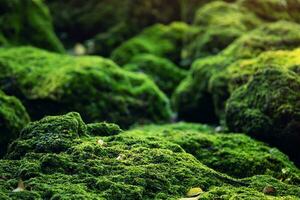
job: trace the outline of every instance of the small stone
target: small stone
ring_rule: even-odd
[[[99,139],[97,142],[97,144],[101,146],[105,146],[105,142],[103,140]]]
[[[263,193],[269,195],[274,195],[276,193],[276,189],[272,186],[267,186],[263,189]]]
[[[224,131],[224,128],[222,126],[218,126],[215,128],[215,132],[220,132]]]
[[[181,200],[197,200],[201,197],[199,196],[195,197],[183,198],[178,199]]]
[[[18,185],[18,187],[11,192],[21,192],[25,190],[25,186],[23,181],[21,180],[19,180]]]
[[[115,158],[118,160],[123,160],[124,159],[124,155],[121,154],[117,156],[119,157]]]
[[[85,46],[81,45],[83,44],[77,43],[74,47],[74,54],[80,56],[81,55],[85,55],[86,54],[86,50]]]
[[[203,194],[203,190],[199,187],[195,187],[197,188],[192,188],[187,192],[186,196],[189,197],[195,197],[201,194],[202,192]]]

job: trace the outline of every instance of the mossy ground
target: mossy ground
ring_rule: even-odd
[[[300,1],[295,0],[89,0],[0,0],[0,199],[56,200],[83,199],[133,199],[168,199],[172,200],[223,199],[300,199],[300,162],[299,157],[300,133],[300,20],[299,16]],[[58,52],[52,53],[35,47]],[[56,34],[62,41],[67,51],[63,47]]]
[[[183,123],[176,123],[178,124],[158,125],[150,125],[138,127],[130,131],[125,132],[121,134],[137,137],[155,137],[162,138],[179,145],[187,152],[195,156],[199,161],[215,170],[237,178],[241,178],[250,177],[256,175],[270,175],[284,182],[296,184],[300,184],[300,171],[295,167],[293,163],[289,161],[288,157],[275,148],[271,148],[264,144],[242,134],[216,132],[214,128],[206,125]]]
[[[204,165],[191,155],[186,153],[179,145],[152,136],[141,138],[134,137],[124,134],[114,135],[117,127],[112,128],[113,136],[107,136],[107,129],[100,125],[98,130],[93,130],[93,136],[89,134],[89,130],[77,113],[70,113],[63,116],[48,117],[30,124],[22,131],[20,137],[11,146],[6,158],[14,160],[0,160],[0,170],[3,174],[0,179],[1,191],[1,198],[6,199],[128,199],[176,199],[184,197],[189,188],[200,187],[205,191],[203,197],[213,200],[217,190],[218,194],[224,193],[224,199],[228,199],[231,193],[238,196],[251,195],[267,199],[271,197],[264,194],[261,187],[271,185],[276,188],[276,192],[273,196],[295,199],[299,196],[299,187],[287,184],[267,176],[256,176],[246,179],[235,179],[215,171]],[[20,179],[24,182],[25,190],[20,192],[12,192],[17,186]],[[196,126],[191,129],[202,129]],[[205,126],[203,129],[210,129]],[[243,194],[237,191],[244,191]],[[26,145],[26,151],[23,150]]]

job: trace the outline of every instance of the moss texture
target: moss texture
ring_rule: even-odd
[[[59,0],[46,0],[47,3],[54,16],[54,23],[58,32],[66,42],[82,42],[98,34],[104,34],[109,32],[124,23],[127,29],[118,29],[115,36],[127,39],[138,33],[145,27],[158,23],[169,23],[172,21],[176,21],[180,20],[179,3],[177,0],[172,2],[172,3],[161,0],[126,0],[122,1],[116,0],[100,0],[102,1],[94,0],[87,1],[81,0],[67,0],[63,2]],[[99,50],[104,48],[101,43],[96,42],[95,44],[98,51],[93,53],[100,53]],[[114,47],[122,42],[116,39],[110,48]],[[109,53],[109,50],[105,50],[100,52]],[[64,12],[59,12],[59,10],[64,10]],[[80,26],[80,32],[78,30]]]
[[[0,19],[0,46],[32,45],[42,48],[44,48],[52,51],[63,52],[64,50],[63,46],[56,36],[53,30],[52,20],[50,15],[48,9],[42,0],[1,0],[0,5],[0,10],[1,14]]]
[[[24,126],[30,121],[29,117],[25,109],[20,101],[16,98],[12,96],[8,96],[1,91],[0,92],[0,157],[2,157],[6,152],[9,143],[11,142],[19,136],[19,133]]]
[[[300,185],[300,172],[291,161],[289,161],[288,157],[275,148],[272,148],[260,142],[254,140],[247,136],[242,134],[222,133],[216,133],[214,129],[206,125],[183,123],[175,123],[177,124],[159,125],[150,125],[138,127],[130,131],[122,133],[124,135],[137,137],[155,137],[162,138],[179,145],[187,152],[193,155],[202,163],[215,170],[237,178],[251,177],[255,175],[269,175],[281,181],[291,184]]]
[[[0,79],[3,84],[0,86],[9,94],[17,95],[23,102],[33,119],[37,119],[46,115],[63,113],[74,110],[82,113],[84,119],[89,122],[106,120],[110,122],[114,122],[119,123],[122,127],[126,127],[134,123],[144,123],[150,121],[157,122],[170,120],[171,115],[170,106],[167,98],[147,76],[130,72],[120,68],[111,61],[100,57],[74,57],[46,52],[35,48],[25,47],[20,48],[0,49],[0,63],[4,66],[1,70]]]
[[[226,122],[230,130],[238,132],[243,132],[261,140],[263,140],[281,149],[293,158],[299,165],[299,159],[298,152],[300,141],[300,120],[299,122],[300,116],[300,82],[299,75],[289,70],[285,70],[272,68],[267,68],[256,73],[253,78],[245,85],[234,91],[227,103],[226,110]]]
[[[181,49],[184,35],[190,29],[189,25],[182,22],[174,22],[168,25],[157,24],[145,29],[138,35],[132,38],[125,42],[120,46],[113,51],[111,57],[114,61],[120,65],[123,65],[129,62],[135,56],[139,54],[146,53],[168,58],[176,64],[179,64],[181,59]]]
[[[233,3],[229,3],[221,1],[214,1],[216,2],[207,3],[197,11],[193,23],[194,26],[198,27],[198,31],[193,31],[187,35],[186,43],[187,43],[182,55],[183,59],[185,63],[192,63],[195,59],[211,55],[215,55],[224,49],[229,45],[235,40],[244,34],[255,28],[263,22],[248,10],[238,5]]]
[[[167,59],[150,54],[139,54],[136,56],[134,56],[130,62],[124,66],[125,69],[130,71],[143,73],[148,75],[157,85],[159,88],[169,96],[171,95],[182,79],[186,76],[187,72],[174,64],[174,63]]]
[[[273,50],[290,50],[298,47],[300,43],[300,28],[299,24],[283,21],[279,21],[279,22],[263,25],[238,39],[221,52],[218,55],[196,60],[193,64],[190,74],[183,80],[174,93],[173,98],[174,106],[178,112],[178,115],[180,119],[199,122],[212,122],[217,123],[218,121],[213,100],[213,95],[210,89],[210,82],[213,75],[224,70],[234,62],[243,59],[253,58],[266,51]],[[226,88],[223,88],[218,91],[224,92],[225,99],[220,101],[226,101]]]
[[[271,21],[282,20],[287,20],[291,21],[300,22],[300,16],[299,12],[300,6],[300,2],[296,0],[267,0],[263,1],[257,0],[239,0],[238,3],[247,8],[253,12],[258,16],[263,19]]]
[[[186,153],[179,145],[152,137],[138,138],[122,135],[104,137],[100,131],[94,136],[89,135],[87,125],[83,123],[78,113],[70,113],[63,116],[47,117],[37,122],[29,124],[20,134],[20,138],[13,143],[5,160],[0,160],[0,171],[3,172],[0,181],[0,194],[2,199],[177,199],[184,196],[191,187],[200,187],[205,191],[204,195],[209,199],[219,196],[224,192],[239,196],[245,193],[249,196],[254,195],[265,198],[271,197],[262,193],[262,188],[267,185],[271,185],[276,188],[276,194],[271,194],[275,197],[295,199],[299,197],[299,187],[281,182],[268,176],[256,176],[246,179],[237,180],[217,172],[207,167],[198,161],[191,155]],[[17,185],[20,179],[24,182],[25,190],[20,192],[11,192]],[[215,192],[217,188],[221,191],[219,195]],[[99,143],[99,139],[103,141],[103,144]],[[241,194],[241,190],[246,191]]]
[[[268,51],[261,53],[258,57],[250,59],[244,59],[234,62],[227,67],[225,69],[215,73],[211,77],[209,83],[209,90],[213,96],[213,100],[216,114],[222,119],[224,118],[224,114],[225,106],[227,100],[230,96],[234,90],[246,83],[258,70],[270,67],[275,68],[290,70],[299,73],[300,59],[299,60],[300,53],[300,49],[296,49],[289,51]]]

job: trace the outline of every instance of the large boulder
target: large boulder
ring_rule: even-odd
[[[226,110],[226,124],[231,131],[247,133],[253,137],[267,142],[281,149],[299,164],[300,164],[299,156],[300,134],[300,75],[290,70],[279,69],[275,68],[267,68],[257,72],[250,81],[233,92],[227,103]]]
[[[263,25],[238,39],[217,55],[199,59],[194,62],[190,73],[181,83],[175,91],[173,97],[173,103],[178,113],[179,119],[198,122],[203,122],[218,123],[218,117],[215,112],[215,104],[213,101],[213,94],[211,90],[210,83],[213,76],[224,70],[234,62],[244,59],[254,58],[263,52],[271,50],[291,50],[297,48],[300,44],[300,25],[295,23],[283,21],[279,21],[279,22]],[[220,92],[224,92],[224,102],[226,99],[226,88],[219,89]]]
[[[300,170],[289,160],[287,156],[275,148],[272,148],[243,134],[226,133],[216,132],[215,129],[206,125],[198,124],[182,123],[160,125],[152,125],[140,126],[121,134],[138,138],[141,137],[156,137],[161,138],[179,145],[187,152],[195,156],[200,162],[217,171],[238,178],[251,177],[255,175],[269,175],[282,181],[291,184],[296,184],[300,185]]]
[[[52,20],[48,9],[42,0],[1,0],[0,5],[0,46],[8,46],[27,45],[31,45],[57,52],[63,52],[64,50],[63,46],[55,34],[53,30]]]
[[[169,102],[167,98],[148,77],[142,74],[133,73],[122,69],[110,60],[99,57],[74,57],[52,53],[34,48],[27,47],[0,49],[0,63],[3,67],[0,74],[0,87],[9,94],[18,96],[22,101],[33,119],[38,119],[46,115],[64,113],[74,110],[80,112],[85,120],[89,122],[106,120],[106,121],[119,123],[123,128],[136,123],[168,121],[171,116],[171,112]]]
[[[125,42],[113,51],[110,58],[120,65],[123,65],[129,62],[134,56],[139,54],[146,53],[168,58],[176,64],[179,64],[181,60],[181,49],[183,45],[183,39],[186,33],[190,30],[190,26],[185,23],[181,22],[174,22],[168,25],[158,24],[152,26],[145,29],[138,35],[132,38]]]
[[[229,3],[221,1],[214,1],[206,4],[197,11],[193,23],[194,26],[198,27],[198,29],[194,31],[188,33],[185,39],[185,47],[182,54],[183,59],[186,64],[192,63],[195,59],[208,56],[217,54],[224,49],[239,37],[260,25],[263,22],[248,10],[234,3]]]
[[[230,187],[229,194],[240,196],[244,196],[245,192],[241,194],[241,190],[247,191],[247,197],[258,196],[262,198],[269,197],[261,191],[265,187],[270,185],[276,189],[276,193],[271,193],[276,198],[299,198],[300,190],[298,186],[281,182],[269,176],[256,176],[246,179],[238,180],[217,172],[204,165],[182,149],[179,145],[153,137],[137,138],[120,134],[106,137],[102,135],[104,129],[95,130],[91,135],[88,128],[89,124],[84,124],[77,113],[70,113],[63,116],[48,117],[28,125],[21,133],[19,139],[14,142],[5,160],[0,160],[1,177],[0,182],[0,198],[5,199],[101,199],[178,199],[185,196],[190,189],[200,187],[203,191],[203,195],[215,194],[216,187],[222,191]],[[104,131],[105,136],[108,131]],[[19,185],[18,189],[14,190]]]
[[[0,157],[2,157],[6,152],[8,146],[10,142],[11,142],[19,136],[19,133],[26,124],[29,123],[30,119],[25,109],[20,101],[16,98],[12,96],[8,96],[1,91],[0,92]]]
[[[217,72],[212,75],[209,82],[209,90],[212,95],[215,109],[215,112],[219,118],[223,119],[224,117],[225,105],[227,100],[235,89],[247,83],[248,80],[252,78],[255,73],[259,70],[269,67],[275,67],[283,69],[287,69],[298,73],[300,64],[299,55],[300,57],[300,49],[297,49],[289,51],[287,50],[273,51],[262,52],[259,56],[251,59],[244,59],[234,62],[227,67],[223,70]]]
[[[299,12],[300,6],[300,2],[297,0],[263,0],[265,1],[257,0],[239,0],[238,3],[243,6],[247,8],[261,18],[270,21],[283,20],[287,20],[291,21],[300,22],[300,16]]]
[[[137,54],[139,55],[133,57],[129,63],[124,66],[124,69],[131,71],[138,72],[146,74],[156,83],[159,88],[169,96],[171,95],[180,82],[186,75],[186,71],[180,68],[168,59],[160,57],[150,54]]]
[[[95,35],[110,32],[110,30],[123,24],[125,24],[127,30],[123,29],[117,32],[118,37],[121,36],[127,39],[138,33],[142,29],[156,23],[162,23],[166,24],[171,22],[180,20],[179,3],[177,0],[170,2],[159,0],[125,0],[121,1],[117,0],[91,0],[87,1],[83,0],[67,0],[63,1],[57,0],[46,0],[47,5],[48,4],[54,19],[54,24],[58,33],[59,33],[62,39],[68,43],[81,42],[95,36]],[[117,41],[111,46],[119,45],[121,41]],[[95,42],[95,46],[100,46],[103,44]]]

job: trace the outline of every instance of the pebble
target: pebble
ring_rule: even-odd
[[[203,194],[203,190],[199,187],[195,187],[197,188],[192,188],[187,192],[186,196],[189,197],[195,197],[201,194],[202,192]]]
[[[21,192],[25,190],[25,186],[23,181],[21,179],[18,183],[18,187],[11,192]]]
[[[276,193],[276,189],[272,186],[266,186],[265,188],[264,186],[263,193],[269,195],[274,195]]]
[[[105,144],[103,140],[99,139],[97,142],[97,144],[101,146],[105,146]]]

